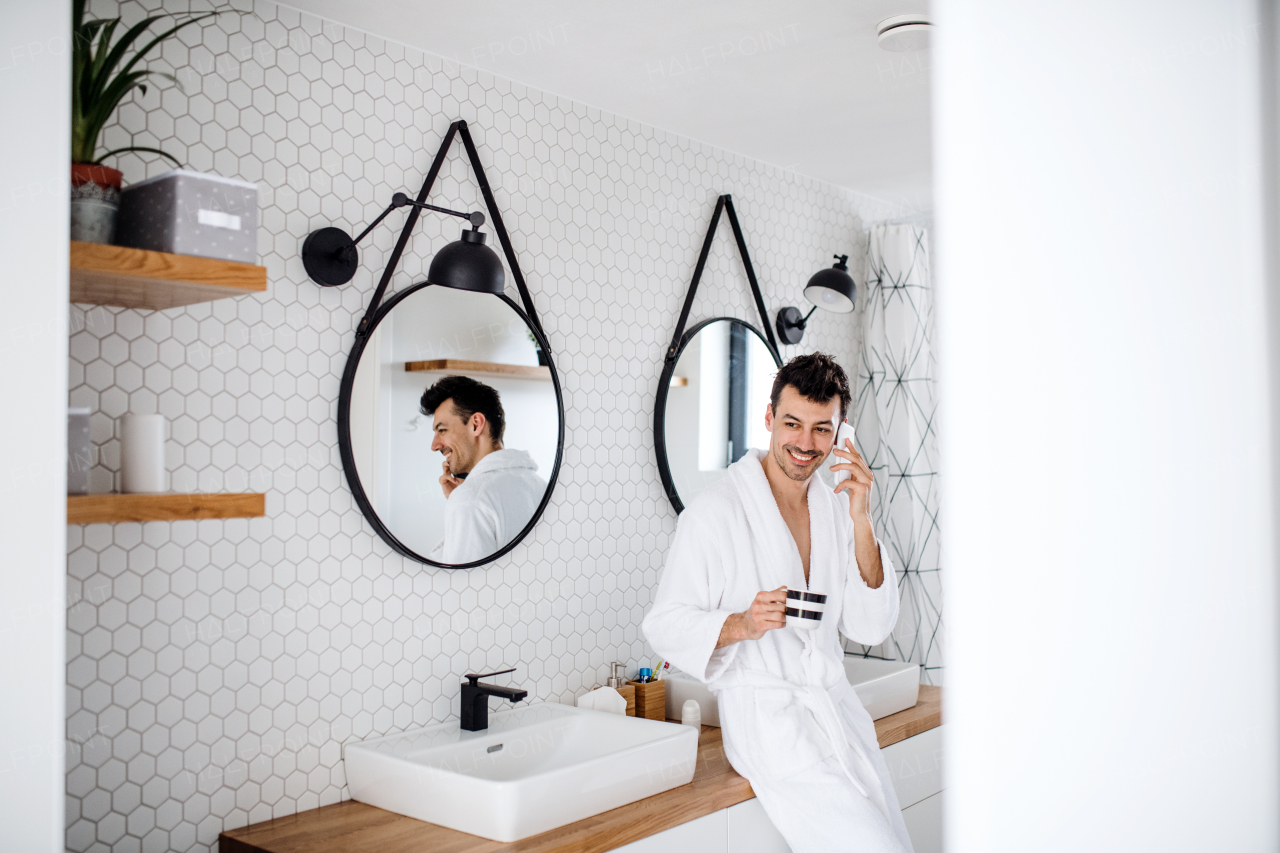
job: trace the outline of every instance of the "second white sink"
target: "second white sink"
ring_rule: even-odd
[[[512,842],[571,823],[690,782],[696,766],[698,731],[691,727],[552,704],[539,704],[489,714],[489,728],[469,733],[454,722],[344,746],[346,777],[352,799],[397,813],[497,841]]]
[[[918,700],[920,669],[919,664],[846,656],[844,660],[844,667],[849,680],[870,716],[875,720],[914,706]]]
[[[875,720],[914,706],[918,700],[920,670],[918,664],[845,656],[844,666],[848,679],[870,716]],[[720,726],[717,701],[705,684],[683,673],[675,673],[666,678],[667,717],[674,719],[679,718],[684,701],[693,698],[700,704],[702,724]]]

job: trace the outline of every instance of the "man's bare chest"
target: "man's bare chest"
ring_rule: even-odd
[[[805,579],[807,585],[810,572],[810,553],[811,549],[810,532],[810,518],[807,504],[801,508],[789,511],[781,511],[783,518],[796,545],[802,563]]]

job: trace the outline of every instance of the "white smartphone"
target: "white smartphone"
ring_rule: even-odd
[[[831,479],[833,487],[851,476],[847,470],[831,471],[830,468],[835,465],[843,464],[846,460],[832,452],[825,465],[828,470],[828,474]],[[854,428],[846,422],[842,422],[837,432],[835,447],[844,450],[846,439],[852,440],[856,443]]]

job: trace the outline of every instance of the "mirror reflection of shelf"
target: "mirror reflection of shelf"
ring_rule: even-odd
[[[527,365],[519,365],[452,359],[430,360],[405,362],[405,372],[445,372],[469,374],[473,373],[500,376],[511,378],[551,379],[550,367]]]
[[[689,382],[688,377],[673,376],[670,382],[670,387],[683,387],[688,386]]]

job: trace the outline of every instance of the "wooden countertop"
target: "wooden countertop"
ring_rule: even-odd
[[[220,853],[354,853],[373,850],[379,853],[602,853],[755,797],[749,783],[732,769],[725,755],[719,727],[704,726],[700,735],[697,768],[692,782],[649,798],[513,843],[495,842],[351,801],[347,801],[221,833],[219,840]],[[921,685],[917,706],[875,721],[877,739],[881,748],[941,725],[941,687]]]
[[[917,704],[911,708],[874,721],[879,746],[883,748],[941,725],[942,721],[941,716],[942,707],[940,686],[920,685]]]

